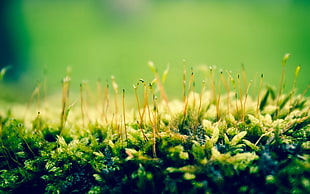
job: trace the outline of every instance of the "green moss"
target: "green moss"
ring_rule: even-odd
[[[8,193],[28,192],[33,193],[174,193],[310,193],[309,172],[310,166],[309,145],[310,125],[309,108],[310,100],[302,95],[284,94],[279,98],[273,89],[269,88],[255,99],[242,90],[242,85],[236,86],[239,94],[243,93],[243,96],[222,94],[202,90],[201,94],[195,94],[191,85],[182,101],[169,102],[166,97],[161,101],[154,97],[165,95],[154,92],[153,86],[145,89],[143,98],[138,99],[140,110],[134,111],[133,117],[128,116],[131,112],[126,109],[126,113],[114,104],[120,101],[115,91],[113,100],[106,98],[93,109],[85,103],[81,103],[81,109],[71,106],[65,120],[55,122],[54,116],[48,112],[54,108],[52,103],[30,119],[19,119],[9,112],[0,116],[1,147],[0,154],[0,191]],[[62,118],[64,111],[60,108],[56,118]],[[213,92],[220,86],[215,82],[213,86]],[[70,99],[63,99],[67,104]],[[159,92],[164,92],[162,87]]]

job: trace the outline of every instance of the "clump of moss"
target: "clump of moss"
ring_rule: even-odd
[[[310,145],[309,137],[310,133],[309,99],[303,95],[295,94],[294,86],[289,94],[282,93],[283,77],[278,91],[268,87],[264,90],[261,77],[258,86],[256,99],[248,95],[252,82],[248,82],[242,74],[235,77],[228,72],[226,76],[221,71],[217,76],[213,66],[208,71],[207,81],[202,83],[201,93],[194,93],[195,75],[192,71],[188,81],[184,72],[183,100],[169,102],[160,76],[155,67],[151,64],[156,80],[148,84],[142,80],[134,86],[136,107],[134,111],[126,110],[125,91],[120,95],[115,80],[112,80],[112,94],[110,94],[108,83],[100,96],[94,103],[96,108],[91,108],[85,84],[81,84],[80,97],[71,104],[69,97],[69,88],[70,80],[67,76],[63,83],[62,105],[55,117],[53,104],[48,104],[43,108],[39,106],[39,88],[33,97],[38,96],[37,108],[41,110],[31,118],[19,119],[10,112],[0,115],[0,191],[8,193],[28,192],[33,193],[310,193],[310,159],[309,155]],[[284,57],[282,66],[284,66],[288,56]],[[75,106],[79,100],[80,108]],[[210,83],[208,91],[206,83]],[[221,92],[224,87],[225,93]]]

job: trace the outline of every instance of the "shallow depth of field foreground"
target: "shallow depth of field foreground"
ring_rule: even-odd
[[[308,88],[303,90],[295,88],[299,72],[303,70],[298,65],[295,72],[285,72],[285,65],[289,55],[285,55],[282,62],[282,72],[278,72],[279,83],[265,83],[263,73],[250,81],[243,69],[239,74],[219,70],[214,67],[206,67],[204,81],[195,79],[195,70],[184,69],[183,80],[182,87],[183,99],[172,100],[166,95],[164,84],[168,71],[158,72],[153,63],[149,64],[155,80],[148,82],[141,79],[132,86],[135,96],[127,96],[126,91],[119,88],[114,77],[105,83],[97,81],[96,91],[91,91],[87,83],[81,83],[79,94],[70,93],[70,76],[65,77],[58,97],[46,97],[43,84],[38,84],[29,100],[29,104],[7,104],[3,101],[0,116],[0,191],[6,193],[188,193],[310,193],[310,139],[310,99],[305,95]],[[285,83],[285,77],[294,77],[294,83]],[[291,89],[284,93],[284,86]]]

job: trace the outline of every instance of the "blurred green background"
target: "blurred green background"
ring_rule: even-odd
[[[180,97],[182,92],[181,88],[183,65],[189,71],[191,66],[198,74],[198,80],[205,79],[198,68],[201,64],[215,65],[219,68],[230,70],[235,74],[241,71],[241,64],[245,65],[248,79],[253,79],[264,72],[264,81],[278,87],[281,71],[281,62],[285,53],[291,53],[286,70],[287,88],[291,88],[294,72],[297,65],[301,65],[301,71],[297,82],[298,92],[302,92],[309,84],[310,62],[310,5],[307,1],[281,0],[231,1],[173,0],[39,0],[13,0],[6,4],[6,8],[15,55],[15,61],[20,71],[16,79],[19,86],[33,89],[37,81],[43,79],[44,71],[47,72],[49,91],[60,91],[61,79],[65,76],[67,66],[72,67],[72,87],[78,89],[81,80],[88,80],[89,84],[95,86],[98,79],[109,80],[111,75],[115,76],[120,88],[125,88],[129,93],[133,92],[132,85],[142,78],[148,81],[152,80],[153,76],[147,65],[147,61],[153,61],[161,73],[170,63],[170,71],[165,85],[168,93],[174,97]]]

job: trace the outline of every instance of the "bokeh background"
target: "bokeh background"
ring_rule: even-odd
[[[301,65],[301,70],[297,84],[300,93],[309,85],[310,61],[310,5],[308,1],[296,0],[253,0],[249,1],[235,0],[228,1],[202,0],[26,0],[1,0],[0,11],[0,63],[1,67],[8,65],[12,67],[8,72],[1,84],[3,97],[10,90],[4,86],[13,85],[12,90],[17,92],[32,90],[35,86],[38,80],[42,80],[45,74],[48,79],[48,87],[50,92],[60,91],[61,81],[66,74],[66,70],[69,65],[72,69],[72,88],[77,90],[82,80],[87,80],[89,84],[95,86],[98,79],[109,80],[111,75],[115,76],[120,88],[124,88],[131,94],[133,85],[141,78],[151,82],[153,76],[147,64],[150,60],[154,62],[160,73],[170,64],[170,71],[165,85],[168,93],[176,98],[181,96],[182,71],[184,66],[189,70],[192,66],[201,80],[206,78],[200,72],[199,66],[203,64],[214,65],[219,69],[232,70],[234,75],[241,71],[241,64],[244,64],[248,79],[253,79],[263,73],[265,82],[277,86],[280,79],[282,59],[285,53],[292,53],[286,68],[286,88],[291,88],[294,72],[297,65]]]

